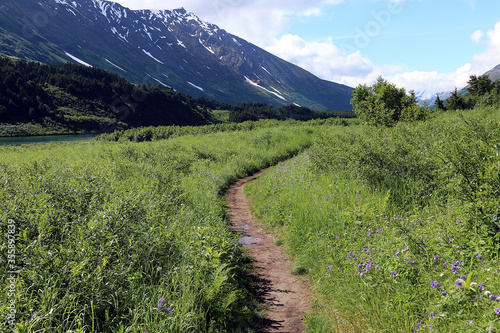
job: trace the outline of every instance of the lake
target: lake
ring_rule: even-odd
[[[0,137],[0,145],[14,145],[31,144],[38,143],[61,142],[67,142],[80,141],[91,140],[97,135],[85,134],[80,135],[63,135],[41,136],[17,137]]]

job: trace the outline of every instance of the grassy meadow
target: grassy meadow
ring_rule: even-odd
[[[500,326],[500,184],[500,141],[499,110],[488,108],[479,110],[438,114],[432,120],[422,123],[401,123],[391,128],[355,126],[346,128],[334,127],[316,137],[311,148],[289,161],[279,163],[245,189],[252,199],[255,214],[279,235],[279,241],[295,259],[294,273],[303,275],[312,282],[315,291],[314,312],[308,316],[308,332],[500,332]]]
[[[42,332],[250,332],[259,318],[259,311],[249,294],[242,274],[245,259],[234,236],[226,228],[224,190],[239,178],[293,156],[309,146],[315,133],[323,127],[304,124],[266,127],[264,122],[261,128],[258,122],[251,131],[236,131],[182,136],[154,142],[110,142],[60,143],[1,147],[0,180],[0,218],[2,263],[10,259],[12,266],[1,264],[0,269],[0,331]],[[3,316],[12,313],[14,317]]]
[[[313,283],[314,310],[307,317],[308,332],[500,332],[500,220],[500,110],[490,108],[472,111],[442,113],[425,122],[402,123],[390,128],[360,126],[356,120],[266,121],[198,127],[170,127],[137,129],[111,134],[89,142],[0,147],[0,246],[4,265],[0,265],[0,312],[12,315],[0,317],[0,331],[49,332],[255,332],[263,309],[253,300],[244,276],[247,261],[234,236],[226,228],[225,190],[239,178],[274,165],[246,189],[256,215],[274,232],[296,263],[293,271]]]

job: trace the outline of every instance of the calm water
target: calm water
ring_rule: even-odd
[[[67,142],[80,141],[91,140],[97,135],[56,135],[54,136],[42,136],[20,137],[0,137],[0,145],[15,145],[30,144],[38,143],[61,142]]]

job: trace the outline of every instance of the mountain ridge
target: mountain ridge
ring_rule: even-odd
[[[350,110],[351,87],[320,79],[301,68],[277,57],[257,46],[229,33],[213,24],[205,22],[183,8],[171,10],[131,10],[115,2],[102,0],[41,0],[37,3],[21,0],[5,0],[5,4],[0,9],[0,20],[3,24],[0,33],[0,54],[30,59],[52,64],[64,61],[74,61],[108,70],[123,76],[134,83],[153,83],[171,87],[197,97],[203,96],[231,104],[246,102],[261,102],[276,106],[294,104],[320,110]]]

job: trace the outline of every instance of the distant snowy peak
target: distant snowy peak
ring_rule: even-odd
[[[51,63],[70,61],[106,69],[124,76],[135,83],[149,83],[165,85],[197,97],[203,96],[231,104],[246,102],[262,102],[277,106],[295,103],[309,108],[325,110],[343,110],[352,108],[350,103],[352,88],[320,79],[301,68],[281,59],[237,36],[231,34],[213,24],[203,21],[199,17],[183,8],[168,10],[131,10],[113,1],[101,0],[2,0],[2,8],[6,7],[11,15],[8,19],[0,16],[0,27],[12,30],[7,32],[15,34],[26,26],[26,17],[43,11],[51,17],[46,23],[33,26],[46,43],[46,48],[41,48],[32,38],[31,49],[7,50],[4,54]]]

